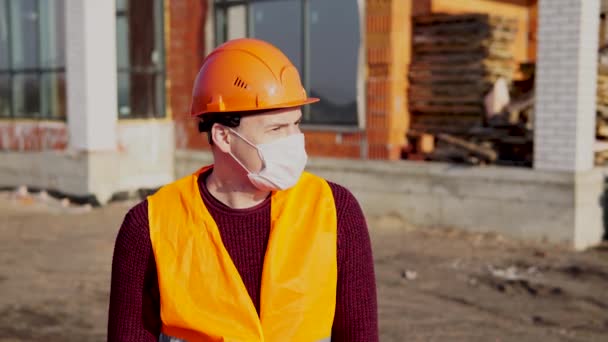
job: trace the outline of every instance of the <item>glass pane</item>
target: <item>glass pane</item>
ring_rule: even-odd
[[[246,5],[239,5],[237,6],[232,6],[228,8],[228,35],[227,39],[230,40],[239,38],[243,38],[247,36]]]
[[[30,68],[36,68],[38,65],[38,55],[39,53],[37,43],[39,39],[38,30],[38,22],[39,18],[37,10],[37,0],[20,0],[18,1],[10,1],[11,12],[11,39],[12,47],[13,67],[17,69]]]
[[[320,102],[310,106],[311,122],[323,124],[357,124],[357,83],[358,55],[360,40],[360,27],[357,1],[349,0],[311,0],[309,17],[310,23],[310,96],[322,98]]]
[[[60,68],[65,66],[65,35],[64,0],[46,0],[40,2],[40,29],[41,41],[40,39],[41,62],[40,66],[44,68]]]
[[[217,9],[216,7],[215,12],[214,24],[215,26],[215,41],[216,45],[220,45],[226,41],[225,29],[227,24],[226,21],[226,14],[227,10],[223,9]]]
[[[281,1],[277,1],[253,3],[250,6],[250,36],[265,40],[273,44],[283,51],[297,68],[302,73],[301,53],[302,49],[302,24],[301,5],[300,1],[292,0],[285,0]]]
[[[119,118],[129,117],[131,113],[129,97],[130,97],[130,81],[128,72],[118,72],[118,106]]]
[[[128,2],[130,1],[126,0],[116,0],[116,10],[119,11],[123,11],[127,10]]]
[[[118,68],[127,68],[129,65],[129,55],[128,22],[128,18],[125,16],[118,16],[116,20],[117,28],[116,26],[117,42],[117,62]]]
[[[161,50],[162,46],[158,46],[155,34],[159,31],[155,28],[162,24],[162,16],[156,16],[157,12],[155,8],[161,2],[146,0],[135,0],[129,2],[128,28],[129,56],[130,65],[133,67],[153,67],[160,64]]]
[[[142,73],[131,73],[130,78],[129,96],[130,110],[130,115],[133,117],[142,117],[147,118],[159,116],[160,111],[159,110],[157,98],[157,78],[156,74]]]
[[[13,76],[13,99],[14,117],[25,117],[36,118],[40,117],[40,83],[37,74],[21,74]]]
[[[8,28],[8,4],[7,0],[0,0],[0,70],[5,70],[9,68],[9,51]]]
[[[10,117],[10,79],[9,75],[5,74],[0,74],[0,117]]]
[[[65,98],[66,100],[65,85],[65,76],[63,72],[59,72],[57,73],[46,73],[42,75],[42,108],[41,112],[43,117],[55,119],[66,119],[66,105]]]

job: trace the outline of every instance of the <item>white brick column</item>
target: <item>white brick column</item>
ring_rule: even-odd
[[[68,125],[69,137],[69,147],[74,150],[97,151],[116,149],[117,133],[117,89],[115,0],[67,0],[65,5],[66,13],[66,60]]]
[[[599,18],[600,0],[539,0],[539,21],[536,87],[534,166],[537,169],[559,171],[583,171],[593,168],[593,145],[595,133],[595,107]]]

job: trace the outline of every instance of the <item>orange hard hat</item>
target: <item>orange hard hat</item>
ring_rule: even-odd
[[[286,56],[276,47],[262,40],[247,38],[230,40],[218,47],[206,57],[196,79],[192,93],[191,115],[196,116],[208,113],[268,110],[295,107],[316,102],[320,99],[307,97],[306,91],[303,87],[297,70]]]

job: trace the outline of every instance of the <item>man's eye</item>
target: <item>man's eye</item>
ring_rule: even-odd
[[[272,131],[278,131],[283,127],[280,126],[278,126],[274,128],[273,127]]]

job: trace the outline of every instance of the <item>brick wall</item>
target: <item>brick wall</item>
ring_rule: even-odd
[[[537,169],[575,171],[591,169],[593,165],[593,156],[592,147],[594,139],[596,79],[597,75],[597,58],[599,15],[599,0],[540,0],[539,8],[538,54],[536,84],[535,139],[535,149],[534,164]]]
[[[406,99],[407,89],[407,67],[410,61],[412,1],[396,0],[367,0],[366,5],[366,40],[368,71],[367,87],[366,132],[368,149],[367,157],[371,159],[388,159],[393,160],[400,159],[401,150],[405,144],[405,136],[409,122]],[[427,4],[423,1],[417,4],[416,11],[423,11]]]
[[[340,158],[350,158],[359,159],[364,155],[365,141],[365,132],[333,132],[325,131],[305,130],[304,132],[306,136],[306,145],[307,153],[311,156],[318,156]]]
[[[62,150],[66,148],[68,139],[67,128],[66,124],[61,122],[15,121],[8,121],[0,121],[0,151],[33,151],[56,150]]]
[[[176,139],[176,149],[198,149],[207,147],[206,138],[198,132],[196,122],[189,116],[192,90],[193,84],[205,54],[205,38],[204,29],[207,16],[207,0],[182,0],[178,1],[165,1],[166,66],[167,84],[167,108],[175,121]]]

